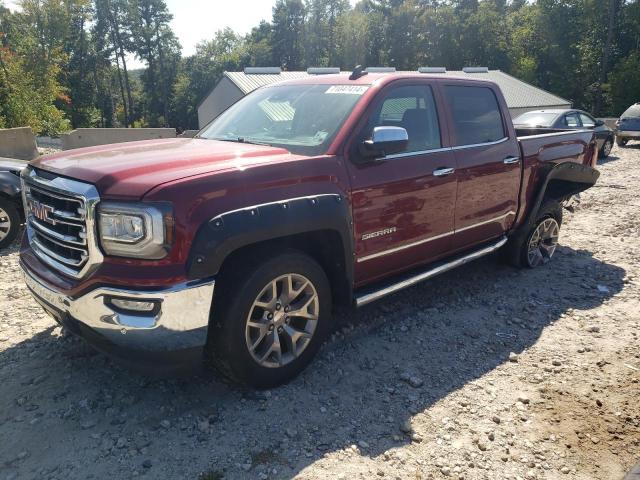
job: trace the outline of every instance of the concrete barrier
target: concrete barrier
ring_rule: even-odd
[[[61,135],[63,150],[116,143],[165,138],[176,138],[176,130],[171,128],[81,128],[72,131],[66,134]]]
[[[615,122],[619,119],[617,118],[604,117],[598,119],[604,121],[607,126],[615,130],[616,127]]]
[[[179,136],[179,137],[184,138],[192,138],[200,131],[198,130],[184,130]]]
[[[0,157],[6,157],[24,160],[31,160],[38,156],[38,152],[35,137],[30,127],[19,127],[21,128],[0,129]]]

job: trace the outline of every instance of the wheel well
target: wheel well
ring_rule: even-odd
[[[345,249],[339,233],[333,230],[319,230],[272,239],[241,247],[229,254],[224,260],[217,275],[223,279],[233,272],[235,265],[247,262],[247,259],[260,259],[286,249],[293,249],[298,250],[308,255],[318,262],[325,272],[330,282],[334,303],[342,305],[349,305],[352,300],[352,284],[345,261]]]
[[[0,192],[0,199],[10,202],[14,205],[21,220],[24,221],[24,212],[22,206],[21,200],[21,196],[14,197],[7,194],[3,192]]]
[[[549,201],[554,201],[561,202],[568,199],[574,195],[583,191],[592,186],[592,184],[587,184],[580,182],[571,181],[562,179],[551,179],[549,181],[541,203],[543,204]]]

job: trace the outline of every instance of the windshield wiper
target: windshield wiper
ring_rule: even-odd
[[[265,142],[261,142],[250,140],[245,139],[247,138],[241,137],[238,137],[234,138],[213,138],[213,140],[224,141],[228,142],[241,143],[256,145],[265,146],[273,146],[270,144]]]

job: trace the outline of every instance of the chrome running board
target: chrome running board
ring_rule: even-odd
[[[434,266],[430,265],[428,270],[417,273],[413,272],[400,278],[399,281],[396,276],[393,283],[384,285],[372,290],[370,289],[355,293],[355,301],[356,307],[360,307],[393,293],[409,287],[443,273],[463,265],[469,262],[489,254],[497,250],[507,242],[507,237],[503,237],[496,241],[470,253],[464,254],[444,263],[438,263]]]

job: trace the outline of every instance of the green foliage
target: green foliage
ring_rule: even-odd
[[[226,71],[252,66],[279,65],[287,71],[316,66],[337,66],[348,70],[359,64],[374,66],[394,66],[400,70],[413,70],[421,66],[444,66],[452,70],[479,64],[504,71],[550,91],[597,115],[616,115],[640,98],[640,0],[360,0],[353,8],[348,0],[275,0],[271,20],[261,22],[245,36],[226,28],[198,45],[195,54],[181,59],[181,47],[170,26],[171,16],[164,0],[21,0],[19,11],[10,12],[0,1],[0,126],[31,125],[36,131],[54,134],[71,127],[96,126],[172,126],[180,128],[198,128],[197,107]],[[147,65],[142,71],[131,71],[127,64],[133,54]]]
[[[614,68],[610,76],[609,82],[607,89],[611,98],[611,111],[613,115],[618,116],[632,104],[640,101],[640,51],[635,51],[619,61]]]

